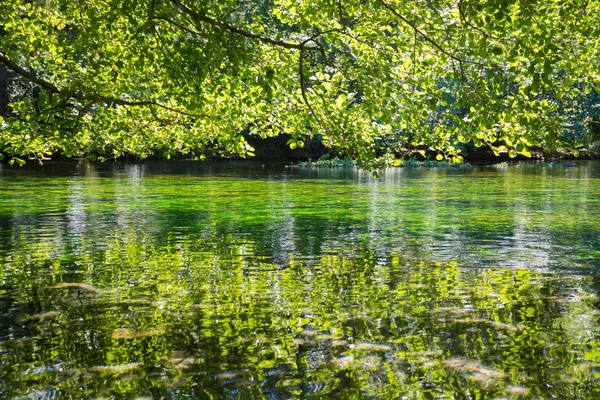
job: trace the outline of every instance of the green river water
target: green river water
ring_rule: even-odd
[[[283,399],[295,398],[464,399],[532,398],[600,399],[600,162],[581,161],[574,167],[394,169],[375,180],[369,173],[349,169],[315,170],[237,162],[211,163],[180,162],[28,165],[19,169],[0,164],[0,399],[180,398]]]

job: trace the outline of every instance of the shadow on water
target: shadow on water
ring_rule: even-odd
[[[600,265],[600,170],[597,163],[583,163],[569,170],[534,168],[447,170],[392,170],[379,179],[355,170],[302,170],[275,165],[229,163],[213,163],[63,164],[20,170],[3,167],[0,183],[0,353],[0,398],[91,398],[269,397],[406,398],[598,398],[599,356],[598,269]]]

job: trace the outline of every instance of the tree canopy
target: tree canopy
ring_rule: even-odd
[[[378,140],[388,138],[390,149],[405,147],[414,152],[432,151],[452,161],[461,161],[461,143],[490,147],[495,152],[529,156],[531,148],[576,153],[581,142],[566,133],[577,110],[577,98],[597,89],[600,81],[600,1],[594,0],[550,0],[542,2],[527,0],[201,0],[3,0],[0,4],[0,69],[11,78],[4,80],[4,101],[10,103],[0,118],[0,150],[14,162],[54,154],[108,158],[129,154],[142,158],[153,155],[170,156],[181,153],[203,158],[207,151],[248,156],[253,150],[244,137],[288,134],[290,147],[302,146],[306,137],[320,134],[325,145],[334,146],[365,165],[373,165]]]

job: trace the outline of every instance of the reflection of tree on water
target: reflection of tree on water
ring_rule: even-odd
[[[145,240],[119,241],[97,254],[80,254],[71,260],[37,259],[39,265],[56,266],[57,275],[18,276],[29,285],[19,294],[11,292],[2,326],[2,370],[8,378],[5,395],[14,396],[51,385],[65,392],[80,393],[82,381],[91,393],[118,394],[132,393],[171,397],[176,393],[227,393],[231,391],[287,397],[315,392],[346,397],[382,394],[427,392],[434,396],[481,393],[497,396],[523,390],[538,396],[559,395],[582,385],[595,391],[593,369],[598,365],[596,340],[599,329],[594,295],[588,288],[593,278],[550,276],[521,269],[462,269],[454,264],[413,263],[396,254],[383,260],[366,247],[353,249],[354,257],[326,255],[309,264],[292,259],[286,268],[260,261],[250,262],[245,254],[226,251],[236,245],[232,236],[222,236],[212,251],[200,240],[185,244],[176,252],[170,244],[158,247]],[[4,272],[10,276],[28,268],[25,260],[13,260]],[[66,276],[86,283],[59,284]],[[587,337],[580,334],[581,323],[586,325]],[[84,260],[89,267],[84,271],[79,269]],[[26,253],[44,254],[31,248]]]

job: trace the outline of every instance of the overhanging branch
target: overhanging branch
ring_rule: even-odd
[[[168,106],[155,101],[132,101],[110,96],[105,96],[97,94],[89,94],[82,91],[63,88],[58,86],[53,83],[41,78],[33,73],[28,71],[10,59],[0,50],[0,64],[4,64],[6,67],[29,81],[37,84],[52,93],[58,94],[62,96],[79,100],[83,102],[102,103],[136,107],[147,107],[151,106],[158,107],[176,113],[192,117],[204,118],[210,116],[205,114],[193,114],[174,108]]]

